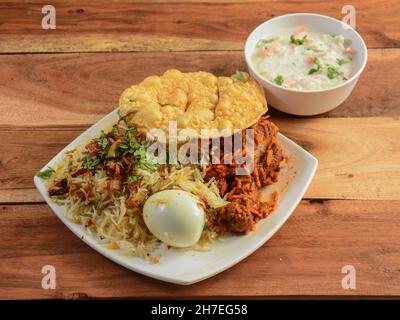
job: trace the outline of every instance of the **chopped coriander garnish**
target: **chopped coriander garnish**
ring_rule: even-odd
[[[302,39],[297,38],[293,35],[290,36],[290,41],[292,44],[301,45],[306,41],[307,37],[307,35],[304,35]]]
[[[97,158],[93,159],[90,155],[86,155],[83,159],[83,161],[82,166],[87,169],[91,170],[96,169],[99,164],[100,164],[100,160]]]
[[[114,125],[111,130],[111,133],[116,140],[119,136],[116,125]]]
[[[135,109],[129,109],[126,113],[125,115],[122,115],[118,109],[118,115],[120,120],[125,121],[123,122],[127,123],[127,119],[128,115],[136,113],[138,111]]]
[[[273,81],[274,81],[274,83],[278,85],[282,85],[284,81],[284,79],[282,75],[279,75],[275,77]]]
[[[257,48],[262,48],[267,44],[273,41],[273,39],[269,39],[263,38],[265,39],[261,39],[257,42],[256,47]]]
[[[331,65],[328,65],[327,68],[327,75],[329,79],[333,79],[337,77],[338,76],[340,72],[339,68],[336,67]]]
[[[319,70],[317,69],[313,68],[309,70],[308,74],[311,75],[317,72]]]
[[[338,65],[342,65],[350,62],[351,60],[352,62],[352,57],[347,57],[349,58],[339,58],[341,59],[337,58],[337,60],[336,58]]]
[[[320,62],[318,58],[313,56],[312,61],[317,67],[318,68],[313,68],[309,70],[308,74],[310,75],[314,73],[319,71],[322,67]]]
[[[159,105],[162,107],[168,106],[177,107],[175,104],[168,103],[164,104],[159,103],[161,104]]]
[[[236,79],[242,82],[245,82],[246,81],[246,77],[245,76],[241,71],[237,70],[234,76]]]
[[[127,184],[131,184],[139,180],[140,178],[140,176],[136,175],[132,175],[128,177],[127,180]]]
[[[46,167],[48,168],[44,170],[37,173],[36,176],[41,178],[43,179],[47,179],[51,177],[51,175],[56,171],[52,168],[50,167]]]
[[[107,148],[109,144],[104,132],[105,131],[101,131],[101,134],[97,141],[98,143],[98,144],[103,151]],[[114,130],[114,127],[113,128]]]
[[[129,109],[126,114],[126,115],[131,114],[133,114],[137,112],[137,110],[135,109]]]
[[[148,143],[143,142],[140,136],[135,135],[137,128],[128,123],[127,118],[133,112],[137,110],[128,110],[123,117],[120,113],[119,116],[120,120],[112,126],[110,132],[106,133],[102,130],[100,135],[89,143],[86,148],[88,151],[83,154],[82,161],[82,168],[90,170],[107,169],[110,164],[110,160],[117,163],[121,170],[126,170],[128,167],[133,169],[133,173],[135,169],[154,170],[158,163],[147,158],[147,153]],[[93,202],[94,207],[98,205],[97,202]],[[125,165],[131,163],[133,167]],[[137,178],[131,178],[130,181],[132,181]]]
[[[129,145],[126,143],[122,143],[119,145],[119,149],[124,150],[128,150],[129,149]]]
[[[94,217],[93,216],[93,214],[91,213],[80,213],[79,215],[83,217],[90,218]]]
[[[118,115],[118,116],[120,120],[124,120],[124,117],[126,117],[121,114],[121,110],[120,109],[117,111]]]
[[[315,64],[320,68],[321,68],[321,64],[318,58],[316,57],[315,56],[312,60],[314,64]]]
[[[96,199],[92,201],[93,206],[94,204],[95,209],[98,209],[100,207],[101,201],[98,199]]]

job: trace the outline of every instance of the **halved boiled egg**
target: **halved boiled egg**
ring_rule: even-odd
[[[205,214],[199,199],[191,193],[180,190],[165,190],[156,193],[149,197],[145,203],[143,209],[144,220],[147,227],[154,236],[166,244],[176,247],[187,247],[196,244],[202,233],[205,221]]]

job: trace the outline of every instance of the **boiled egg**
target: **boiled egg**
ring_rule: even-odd
[[[147,227],[154,236],[163,242],[171,246],[178,247],[186,247],[191,246],[197,243],[203,231],[205,220],[205,214],[200,201],[196,196],[188,192],[180,190],[164,190],[154,194],[148,198],[143,207],[143,214],[145,223]]]

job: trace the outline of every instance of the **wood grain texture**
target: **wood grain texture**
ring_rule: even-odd
[[[280,126],[282,132],[309,151],[319,160],[319,164],[316,175],[305,196],[309,198],[353,199],[400,200],[400,145],[398,137],[400,136],[400,118],[333,118],[331,119],[276,119],[276,123]]]
[[[260,23],[272,17],[293,12],[309,12],[323,14],[342,19],[341,10],[346,1],[310,1],[306,2],[290,1],[212,1],[190,2],[174,1],[170,3],[162,1],[122,1],[118,2],[85,0],[87,1],[52,1],[57,11],[57,30],[43,30],[41,26],[42,14],[41,9],[48,1],[4,2],[0,5],[0,52],[83,52],[106,51],[170,51],[193,50],[241,50],[248,34]],[[381,1],[378,6],[373,0],[358,0],[351,3],[356,9],[357,17],[357,29],[365,39],[369,48],[398,47],[400,43],[400,21],[397,13],[400,9],[400,3],[395,0]]]
[[[177,68],[186,71],[206,70],[219,75],[230,75],[238,69],[245,69],[242,52],[218,52],[156,53],[104,53],[80,54],[0,55],[0,126],[17,126],[23,123],[30,126],[79,125],[92,124],[116,107],[119,96],[124,89],[150,75],[163,73],[166,69]],[[326,117],[396,116],[400,116],[400,92],[397,87],[397,83],[400,78],[400,70],[397,66],[400,58],[400,49],[370,50],[368,66],[349,99],[338,108],[321,116]],[[275,117],[283,117],[288,116],[271,109],[270,113]]]
[[[0,230],[7,230],[0,233],[0,298],[74,298],[97,297],[169,298],[184,297],[235,297],[246,296],[257,297],[311,295],[353,295],[400,296],[400,216],[399,212],[400,202],[362,201],[327,201],[320,203],[302,201],[290,219],[274,237],[252,255],[232,268],[212,278],[190,286],[180,286],[165,283],[139,275],[113,263],[91,249],[65,227],[46,205],[1,206]],[[57,290],[41,290],[41,268],[48,264],[56,266]],[[356,290],[344,290],[340,287],[343,276],[340,270],[349,263],[356,268]]]
[[[311,152],[319,161],[319,166],[315,177],[305,197],[321,199],[360,199],[383,200],[400,200],[400,143],[398,139],[400,135],[400,120],[396,118],[328,118],[310,119],[275,119],[282,132]],[[21,128],[0,128],[0,155],[0,202],[6,203],[17,202],[33,202],[42,201],[41,197],[34,189],[32,178],[36,172],[52,158],[66,145],[82,132],[85,128],[56,127],[52,128]]]
[[[111,262],[84,244],[59,221],[34,188],[32,178],[36,171],[90,125],[115,108],[121,91],[149,75],[162,73],[170,67],[188,71],[206,70],[219,75],[231,74],[237,69],[245,69],[242,49],[248,33],[261,22],[278,15],[294,12],[313,12],[341,18],[341,8],[348,1],[246,0],[197,0],[51,1],[57,11],[57,30],[42,30],[41,25],[41,9],[48,1],[5,1],[0,2],[0,291],[0,299],[65,298],[162,298],[328,296],[373,296],[400,297],[400,141],[400,93],[398,89],[400,48],[400,2],[396,0],[356,0],[357,28],[369,47],[369,60],[366,69],[353,93],[345,103],[330,113],[311,118],[294,118],[271,109],[269,112],[284,134],[296,141],[319,159],[319,169],[305,197],[290,219],[270,241],[238,265],[206,281],[187,287],[168,284],[139,275]],[[47,264],[55,265],[57,274],[57,290],[41,290],[41,268]],[[357,290],[341,289],[341,267],[352,264],[357,269]]]
[[[71,128],[65,129],[55,129],[37,130],[25,129],[8,131],[10,130],[1,131],[0,158],[0,202],[4,203],[19,202],[34,202],[43,201],[43,199],[35,189],[33,182],[33,177],[37,171],[64,147],[80,134],[83,130],[82,128],[78,129]]]

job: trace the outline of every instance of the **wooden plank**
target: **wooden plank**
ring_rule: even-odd
[[[111,2],[107,1],[60,1],[54,2],[57,14],[57,30],[43,30],[41,26],[42,15],[41,8],[49,2],[42,1],[10,2],[3,2],[0,6],[0,52],[6,53],[15,52],[82,52],[105,51],[166,51],[189,50],[241,50],[248,34],[260,23],[274,16],[296,12],[308,12],[319,13],[342,19],[341,10],[346,1],[337,1],[333,3],[327,0],[315,2],[279,1],[212,1],[192,2],[128,1]],[[357,28],[371,48],[398,47],[400,36],[400,22],[397,15],[400,5],[397,0],[384,0],[378,5],[372,0],[359,0],[352,2],[357,14]]]
[[[357,199],[400,200],[400,145],[398,138],[400,134],[400,118],[346,118],[316,119],[304,118],[302,119],[276,119],[276,123],[280,126],[282,133],[292,139],[314,155],[319,161],[319,166],[315,177],[306,194],[307,198]]]
[[[184,71],[206,70],[219,75],[230,75],[237,69],[246,69],[241,52],[225,52],[151,53],[130,53],[62,54],[20,55],[0,55],[0,126],[26,125],[35,126],[71,125],[75,124],[87,125],[95,122],[116,107],[119,96],[124,89],[150,75],[163,73],[167,68],[177,68]],[[393,116],[400,116],[400,92],[397,88],[397,81],[400,77],[400,68],[394,68],[400,58],[400,49],[376,49],[370,51],[369,63],[356,88],[347,101],[336,109],[321,116],[328,117]],[[271,109],[272,115],[282,117],[286,116]]]
[[[190,286],[180,286],[165,283],[139,275],[115,264],[88,247],[70,232],[55,216],[46,205],[0,206],[0,228],[8,232],[0,232],[0,299],[75,298],[95,297],[102,298],[129,297],[133,298],[220,297],[234,297],[247,296],[256,297],[313,295],[334,296],[400,296],[400,290],[400,222],[399,201],[325,201],[321,203],[302,201],[290,219],[272,239],[248,258],[232,268],[212,278]],[[41,290],[41,267],[49,264],[56,267],[56,290]],[[343,266],[349,264],[356,268],[356,290],[344,290],[341,286]]]
[[[345,199],[400,200],[400,143],[398,139],[400,135],[400,118],[307,118],[303,119],[273,119],[281,127],[281,131],[308,150],[319,159],[319,166],[315,177],[305,197],[321,199]],[[34,202],[41,201],[41,197],[34,189],[32,178],[37,171],[43,166],[66,145],[76,137],[84,128],[27,128],[0,128],[0,152],[1,156],[0,177],[0,202],[6,203],[17,202]]]
[[[33,177],[38,170],[44,165],[65,146],[80,134],[83,128],[77,129],[72,128],[66,129],[56,128],[58,129],[34,130],[0,130],[1,139],[5,139],[0,146],[0,190],[0,203],[23,202],[34,202],[43,201],[43,199],[35,189],[33,182]]]
[[[33,188],[33,183],[29,182],[27,188],[23,188],[19,189],[20,188],[8,189],[2,189],[0,192],[0,203],[4,204],[11,203],[9,204],[22,203],[32,203],[43,202],[43,198],[36,189]]]

